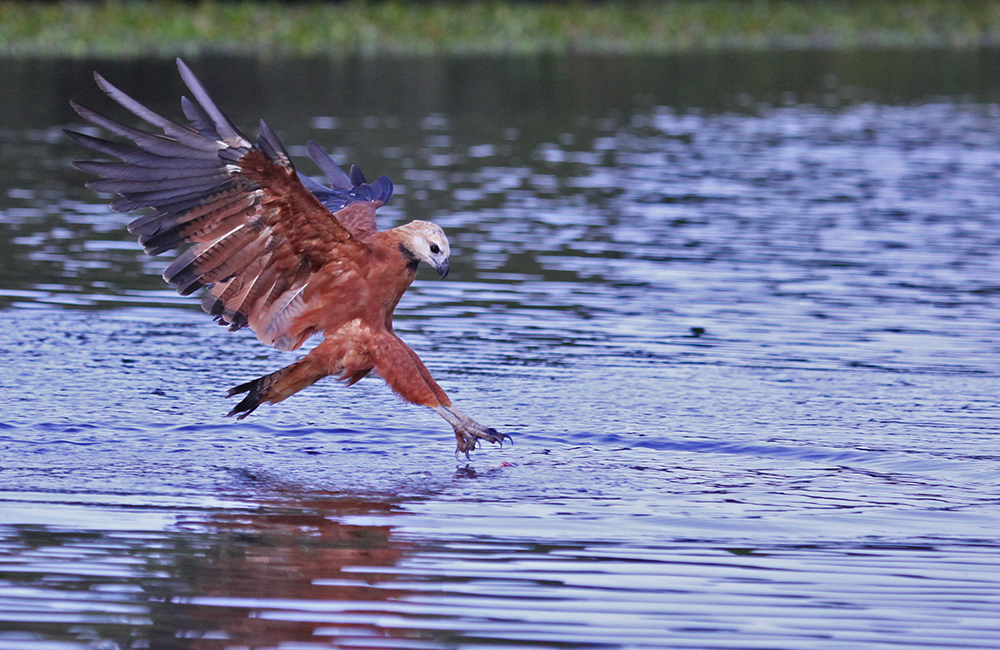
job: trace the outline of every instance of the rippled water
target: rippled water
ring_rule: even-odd
[[[94,67],[158,109],[177,116],[178,83],[170,62],[3,62],[0,78],[12,95],[0,111],[0,361],[0,648],[321,648],[992,648],[1000,644],[1000,444],[997,407],[1000,210],[1000,52],[984,52],[796,53],[692,57],[271,62],[222,59],[194,62],[222,105],[248,130],[264,116],[290,146],[315,137],[344,161],[393,178],[398,190],[382,225],[426,217],[445,226],[453,242],[453,273],[442,283],[423,273],[399,306],[397,327],[464,411],[514,436],[515,446],[456,461],[450,430],[435,414],[400,404],[377,379],[349,388],[325,382],[236,424],[226,418],[225,389],[296,359],[214,325],[190,300],[174,296],[156,275],[166,262],[144,258],[116,216],[67,164],[82,153],[60,137],[70,96],[102,108],[87,76]]]

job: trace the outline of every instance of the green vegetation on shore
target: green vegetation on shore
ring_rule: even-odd
[[[662,52],[722,49],[904,47],[969,47],[1000,44],[1000,0],[695,0],[616,2],[525,3],[479,0],[468,2],[407,2],[281,3],[264,0],[239,2],[198,2],[122,0],[25,3],[0,0],[0,55],[37,56],[83,56],[186,55],[215,52],[267,55],[308,55],[539,52]]]

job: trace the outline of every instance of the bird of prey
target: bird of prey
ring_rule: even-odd
[[[356,165],[346,174],[319,145],[310,141],[307,152],[330,182],[328,187],[296,172],[282,144],[262,120],[256,144],[247,139],[220,110],[187,65],[178,58],[179,74],[195,99],[180,98],[187,125],[174,122],[149,109],[95,73],[96,83],[110,98],[161,133],[134,129],[74,102],[72,106],[82,118],[132,143],[107,140],[67,129],[67,134],[80,144],[122,161],[75,161],[76,168],[99,177],[87,187],[121,196],[110,204],[118,212],[145,211],[127,226],[151,256],[187,246],[162,273],[182,296],[206,287],[201,307],[232,331],[249,326],[259,340],[280,350],[297,350],[312,334],[322,334],[323,340],[301,359],[277,371],[232,388],[227,396],[246,394],[228,415],[242,419],[264,402],[277,403],[329,375],[351,385],[374,371],[404,400],[433,409],[455,429],[457,452],[467,455],[483,441],[501,444],[510,437],[480,424],[454,407],[415,352],[394,333],[392,319],[395,306],[412,282],[421,261],[435,268],[442,279],[448,274],[450,247],[444,232],[437,224],[419,220],[381,232],[376,227],[375,211],[389,200],[394,186],[386,176],[369,183]]]

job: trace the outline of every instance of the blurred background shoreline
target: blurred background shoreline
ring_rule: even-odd
[[[725,50],[789,50],[899,48],[972,48],[1000,45],[1000,4],[994,1],[904,0],[817,1],[801,0],[687,0],[671,2],[503,2],[476,0],[469,2],[323,2],[227,1],[189,2],[98,1],[16,2],[0,0],[0,57],[122,57],[227,54],[270,56],[315,56],[540,53],[660,53]]]

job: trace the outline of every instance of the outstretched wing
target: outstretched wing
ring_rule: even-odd
[[[367,261],[370,250],[302,184],[276,135],[262,122],[256,146],[240,133],[218,108],[189,68],[178,58],[179,72],[197,102],[182,98],[182,108],[191,125],[181,125],[158,115],[95,74],[99,87],[119,104],[163,133],[159,134],[131,128],[75,103],[73,107],[85,119],[135,144],[114,142],[67,130],[72,138],[91,149],[119,158],[121,162],[90,161],[73,163],[77,168],[103,178],[88,184],[92,189],[121,195],[111,205],[116,212],[151,209],[128,225],[149,254],[156,255],[191,243],[167,268],[162,276],[184,296],[204,286],[210,287],[203,300],[203,308],[233,330],[249,325],[261,340],[280,349],[295,349],[317,328],[302,320],[317,292],[310,292],[310,281],[318,273],[355,273]],[[351,196],[338,207],[338,212],[359,213],[374,224],[374,210],[388,198],[385,180],[371,184],[361,183],[346,190]]]
[[[330,187],[324,186],[301,174],[299,175],[304,184],[337,218],[356,238],[363,239],[369,235],[377,232],[374,209],[364,210],[349,207],[358,204],[379,207],[387,203],[392,196],[393,186],[389,178],[382,176],[369,185],[358,165],[352,165],[348,177],[323,148],[313,141],[308,141],[307,148],[310,157],[320,168],[330,182]]]

